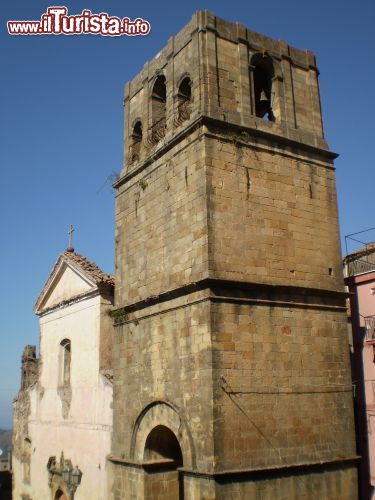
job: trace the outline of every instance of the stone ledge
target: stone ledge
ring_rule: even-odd
[[[219,481],[223,481],[237,479],[245,479],[246,477],[254,479],[257,477],[268,476],[274,476],[278,475],[283,476],[294,474],[301,474],[304,470],[306,473],[326,470],[334,470],[338,468],[348,468],[352,466],[356,467],[358,462],[361,460],[361,456],[357,455],[337,458],[330,460],[311,462],[307,463],[287,464],[250,469],[239,469],[216,471],[202,471],[186,469],[179,467],[176,469],[187,476],[199,477],[213,479]],[[115,464],[139,469],[143,469],[148,464],[142,464],[111,455],[107,455],[107,460]]]
[[[346,306],[344,300],[349,295],[344,291],[321,289],[283,285],[276,285],[251,282],[242,282],[211,278],[205,278],[200,281],[188,284],[147,298],[114,310],[111,315],[115,318],[115,326],[128,322],[127,314],[140,310],[199,291],[210,289],[212,295],[198,300],[210,300],[214,302],[230,302],[287,307],[341,311],[346,311]]]
[[[117,189],[125,183],[140,173],[148,166],[164,155],[168,151],[188,135],[196,130],[203,125],[213,125],[227,132],[247,132],[251,138],[261,138],[265,139],[272,144],[276,142],[278,147],[288,148],[289,147],[295,148],[310,154],[314,154],[331,161],[338,157],[338,154],[314,145],[299,141],[288,137],[289,130],[286,126],[282,128],[283,135],[278,131],[276,132],[268,131],[257,128],[252,128],[252,126],[245,126],[239,123],[231,122],[221,119],[208,116],[202,114],[169,140],[163,144],[153,153],[146,159],[136,167],[123,175],[113,183],[113,187]],[[250,142],[238,141],[242,144],[250,147],[254,144]],[[261,123],[261,119],[253,118]],[[260,146],[255,144],[254,147]],[[334,168],[333,166],[329,167],[326,168]]]
[[[332,470],[345,467],[356,466],[357,462],[361,460],[361,456],[357,455],[347,457],[324,461],[296,464],[289,464],[272,466],[261,468],[238,470],[236,469],[211,472],[202,472],[184,469],[182,468],[178,469],[185,475],[203,477],[214,479],[220,482],[223,481],[231,481],[234,479],[244,479],[247,477],[253,479],[264,476],[286,476],[294,474],[301,474],[303,471],[308,472],[331,469]]]

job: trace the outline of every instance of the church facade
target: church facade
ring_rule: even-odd
[[[40,319],[40,357],[37,359],[35,346],[26,346],[22,358],[21,388],[14,404],[13,435],[13,498],[19,500],[66,500],[107,499],[107,468],[106,457],[110,450],[112,423],[112,355],[113,333],[112,321],[107,312],[112,308],[114,281],[113,277],[103,273],[97,266],[70,249],[59,257],[36,303],[35,310]]]
[[[352,391],[346,335],[346,311],[341,262],[333,159],[337,156],[329,150],[323,131],[316,56],[219,18],[208,12],[197,12],[176,37],[125,86],[125,166],[116,183],[116,266],[114,370],[114,413],[111,461],[110,499],[312,498],[351,500],[357,497],[357,460],[354,433]]]

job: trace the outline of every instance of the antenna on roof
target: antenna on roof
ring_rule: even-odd
[[[73,226],[71,223],[69,229],[68,235],[69,233],[69,243],[66,251],[69,252],[74,252],[74,249],[72,245],[72,238],[74,230]]]

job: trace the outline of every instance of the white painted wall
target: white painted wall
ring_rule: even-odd
[[[24,484],[22,466],[16,458],[13,463],[15,479],[14,500],[20,499],[21,492],[29,494],[33,500],[48,500],[51,496],[51,491],[48,485],[48,473],[46,467],[49,457],[54,456],[59,460],[61,453],[83,472],[82,481],[76,492],[75,500],[105,500],[107,496],[106,457],[110,452],[110,446],[112,423],[112,385],[99,371],[100,314],[107,314],[108,303],[98,295],[80,301],[58,310],[46,313],[40,319],[40,361],[39,384],[30,389],[31,407],[31,414],[29,418],[29,436],[31,440],[31,485]],[[58,392],[60,366],[61,357],[59,353],[61,340],[68,338],[71,342],[71,369],[70,382],[72,393],[70,410],[67,419],[62,418],[62,404]],[[53,298],[62,297],[73,289],[77,290],[78,283],[75,274],[69,271],[61,282],[65,290],[54,290]],[[69,284],[69,274],[73,282]]]

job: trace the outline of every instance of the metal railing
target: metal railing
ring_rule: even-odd
[[[375,270],[375,257],[374,252],[369,256],[369,260],[363,260],[367,257],[360,258],[347,262],[347,272],[348,276],[353,276],[369,272]]]
[[[345,236],[345,244],[346,256],[344,260],[345,270],[346,277],[367,273],[375,270],[375,227],[373,227],[368,229],[354,233]],[[350,251],[349,247],[353,247]]]

